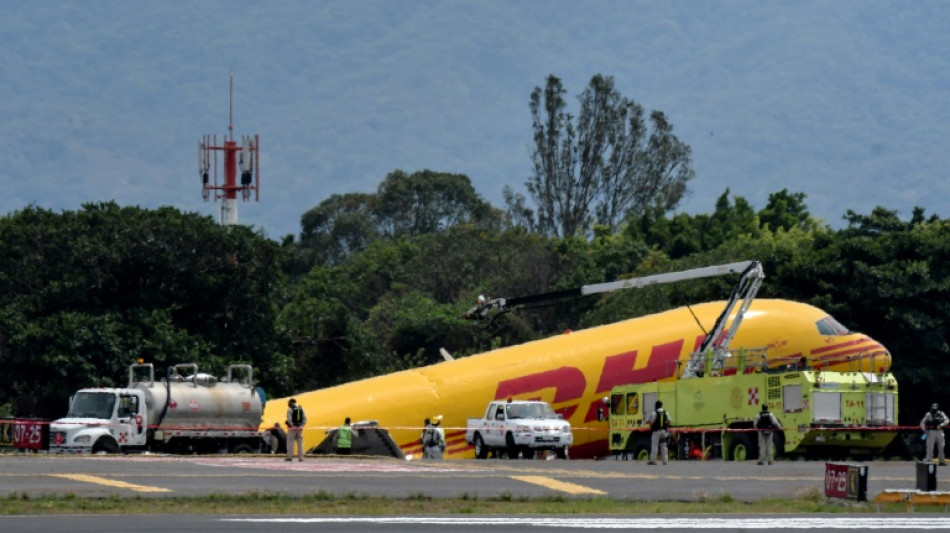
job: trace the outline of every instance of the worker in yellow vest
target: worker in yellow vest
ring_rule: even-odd
[[[344,421],[344,425],[338,428],[336,442],[336,453],[340,455],[349,455],[351,452],[352,443],[354,434],[358,435],[358,430],[351,427],[351,420],[348,416]]]

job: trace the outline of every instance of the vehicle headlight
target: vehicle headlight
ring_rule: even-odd
[[[570,434],[571,432],[571,427],[568,425],[566,425],[562,427],[562,433],[566,434]]]
[[[79,444],[84,444],[89,443],[91,439],[91,435],[79,435],[73,439],[73,442]]]

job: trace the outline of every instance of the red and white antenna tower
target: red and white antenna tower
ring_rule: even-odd
[[[214,190],[214,200],[219,201],[220,210],[219,221],[222,225],[234,225],[238,223],[237,198],[239,191],[243,201],[249,201],[253,190],[255,201],[259,201],[260,182],[259,177],[259,136],[242,136],[240,144],[235,141],[233,135],[233,74],[230,78],[229,122],[228,133],[220,147],[217,143],[217,135],[204,135],[199,142],[199,150],[198,154],[199,172],[202,182],[202,195],[205,201],[209,200]],[[219,184],[218,167],[218,155],[221,151],[223,162],[223,183]],[[240,169],[240,184],[236,178]]]

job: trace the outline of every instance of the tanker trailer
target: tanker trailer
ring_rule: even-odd
[[[129,385],[125,388],[83,388],[71,397],[68,415],[50,423],[50,452],[55,453],[108,453],[131,452],[200,453],[256,453],[261,451],[262,435],[259,430],[265,398],[262,389],[253,385],[253,369],[248,365],[229,365],[226,376],[219,379],[208,374],[199,373],[196,364],[181,364],[170,367],[164,380],[155,381],[153,364],[134,364],[129,366]],[[143,379],[137,376],[147,370]],[[182,373],[190,368],[191,374]]]

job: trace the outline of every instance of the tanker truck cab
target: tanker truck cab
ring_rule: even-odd
[[[52,452],[73,453],[117,453],[121,451],[145,450],[147,442],[147,426],[144,395],[141,390],[131,389],[92,388],[79,390],[70,400],[70,407],[66,417],[55,421],[51,424],[50,439],[50,448]]]

